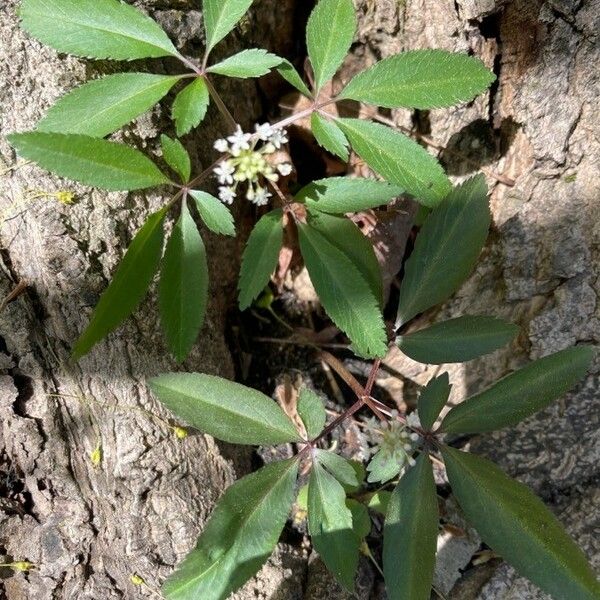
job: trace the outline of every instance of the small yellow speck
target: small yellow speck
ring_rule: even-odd
[[[71,192],[64,190],[54,193],[56,199],[60,202],[64,204],[69,205],[73,204],[75,199],[75,195]]]
[[[35,568],[34,564],[27,561],[18,561],[10,564],[9,566],[14,569],[23,572],[27,572]]]
[[[132,576],[131,574],[130,580],[133,585],[140,586],[145,585],[145,580],[137,574],[133,574]]]
[[[179,426],[172,427],[175,434],[178,439],[184,439],[189,435],[187,429]]]
[[[91,452],[90,457],[91,462],[94,467],[98,467],[101,463],[102,459],[102,450],[100,444],[98,444],[95,449]]]

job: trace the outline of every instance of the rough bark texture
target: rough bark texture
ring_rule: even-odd
[[[210,439],[197,435],[179,442],[167,427],[138,409],[164,415],[145,390],[144,378],[171,367],[160,335],[152,296],[127,324],[77,365],[69,364],[67,352],[144,215],[163,201],[159,194],[104,194],[64,182],[30,165],[3,174],[0,183],[2,262],[0,297],[6,296],[19,281],[27,280],[29,290],[0,314],[0,417],[0,556],[30,560],[40,567],[29,575],[0,572],[8,600],[150,598],[150,589],[131,585],[130,576],[137,572],[154,588],[191,547],[214,501],[233,476],[232,458],[243,469],[244,455],[229,455],[228,461]],[[531,359],[580,342],[599,342],[600,133],[597,120],[600,6],[596,0],[356,0],[361,22],[352,55],[340,77],[402,49],[433,47],[474,52],[496,71],[499,80],[490,93],[465,106],[423,114],[398,111],[392,115],[399,125],[413,127],[446,148],[440,155],[451,175],[464,176],[483,167],[516,180],[512,188],[491,178],[494,230],[477,271],[448,304],[421,319],[425,323],[465,313],[497,314],[520,324],[524,332],[509,349],[465,366],[449,366],[457,401]],[[555,509],[596,566],[600,567],[599,524],[599,375],[593,374],[565,399],[514,429],[471,441],[471,449],[491,456],[513,475],[532,486]],[[59,95],[96,72],[115,68],[59,56],[18,31],[14,0],[0,6],[0,134],[30,128]],[[489,565],[451,591],[480,542],[470,530],[466,538],[444,535],[436,584],[448,597],[514,600],[546,598],[506,566]],[[343,598],[314,560],[308,570],[302,555],[282,543],[268,565],[236,598],[300,599]],[[201,341],[184,368],[228,375],[233,372],[223,334],[224,310],[234,279],[234,245],[208,237],[213,260],[211,310]],[[287,55],[298,38],[291,2],[261,1],[239,36]],[[201,48],[201,17],[195,1],[158,0],[144,3],[191,54]],[[157,110],[126,130],[124,137],[153,154],[157,135],[168,123]],[[236,84],[224,90],[242,121],[261,112],[253,84]],[[413,382],[422,386],[436,371],[394,355],[386,361],[405,377],[407,392]],[[28,190],[55,191],[74,190],[79,202],[67,208],[49,197],[23,202]],[[189,137],[197,168],[207,161],[202,134]],[[359,598],[379,597],[367,564]],[[94,469],[88,457],[100,439],[103,450],[102,464]],[[0,153],[7,167],[15,164],[14,152],[0,139]],[[211,131],[223,131],[217,117],[210,118]],[[170,70],[173,65],[156,61],[156,69]]]

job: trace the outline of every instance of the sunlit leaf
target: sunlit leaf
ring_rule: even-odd
[[[206,71],[217,74],[237,78],[251,78],[260,77],[269,73],[271,69],[281,64],[282,60],[281,58],[262,49],[247,49],[227,58],[220,62],[208,68]]]
[[[334,452],[325,451],[320,449],[315,449],[315,459],[332,475],[343,485],[351,487],[359,486],[359,481],[356,472],[351,462],[338,454]]]
[[[326,414],[323,402],[317,394],[304,386],[300,391],[297,407],[298,413],[305,427],[310,440],[316,438],[324,428],[326,420]]]
[[[277,68],[278,73],[297,90],[304,95],[310,98],[312,95],[299,73],[291,63],[284,59],[280,65]]]
[[[195,201],[199,213],[206,226],[212,231],[219,234],[235,236],[235,228],[233,216],[230,211],[220,200],[205,192],[194,190],[190,190],[190,195]]]
[[[189,84],[177,94],[172,107],[172,117],[176,125],[177,136],[180,137],[188,133],[202,122],[206,114],[210,101],[210,97],[207,85],[203,78],[197,77],[193,82]]]
[[[444,372],[439,376],[431,379],[423,389],[420,394],[418,401],[418,414],[422,427],[426,430],[430,430],[434,424],[448,400],[451,389],[448,373]]]
[[[191,174],[191,161],[188,153],[179,140],[170,138],[163,134],[161,137],[161,145],[165,162],[180,176],[183,182],[188,182]]]
[[[208,52],[231,31],[246,13],[250,7],[253,0],[203,0],[203,13],[206,36],[206,48]]]
[[[319,145],[331,153],[337,156],[346,162],[349,160],[349,143],[341,129],[332,121],[326,119],[317,112],[314,112],[311,117],[311,129]]]

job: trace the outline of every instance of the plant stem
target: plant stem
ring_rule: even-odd
[[[221,97],[216,90],[213,85],[209,78],[204,74],[204,79],[209,91],[210,95],[214,101],[218,109],[222,115],[231,127],[234,132],[237,127],[237,123],[223,101]]]

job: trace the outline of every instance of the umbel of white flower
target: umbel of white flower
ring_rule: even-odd
[[[230,154],[228,158],[222,161],[213,171],[219,182],[219,197],[225,204],[232,204],[238,194],[240,185],[247,185],[245,196],[248,200],[259,206],[266,204],[272,195],[266,188],[267,182],[277,183],[280,176],[288,176],[292,170],[291,164],[285,162],[274,164],[268,160],[268,156],[273,154],[288,142],[286,130],[276,129],[269,124],[255,124],[255,134],[244,133],[239,125],[233,135],[215,142],[214,147],[218,152]]]

